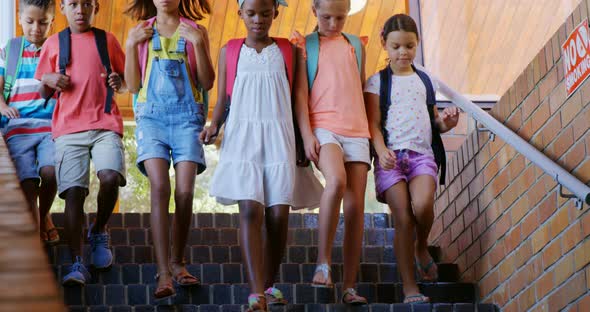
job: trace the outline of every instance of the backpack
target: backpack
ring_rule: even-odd
[[[313,85],[317,75],[318,70],[320,47],[320,41],[318,32],[313,32],[305,37],[305,48],[307,56],[307,64],[308,82],[309,90],[311,91]],[[342,33],[344,36],[353,47],[355,52],[359,72],[362,76],[362,46],[360,38],[352,34]]]
[[[141,82],[142,84],[145,77],[147,67],[148,57],[149,41],[146,41],[139,46],[138,52],[138,56],[140,64]],[[196,71],[196,58],[192,44],[190,42],[186,42],[185,48],[191,75]],[[202,94],[204,107],[204,116],[207,117],[208,113],[208,104],[209,102],[208,93],[198,82],[197,77],[193,75],[193,79],[197,84],[197,90]],[[184,17],[180,17],[181,22],[184,22],[195,28],[201,27],[193,21]],[[138,95],[134,93],[132,104],[134,113],[135,112],[137,103],[137,99]],[[157,17],[153,17],[147,20],[149,26],[153,26],[153,25]]]
[[[110,114],[111,110],[114,93],[114,91],[108,84],[108,78],[112,72],[110,60],[108,52],[106,32],[104,30],[92,27],[92,30],[94,34],[96,46],[101,60],[101,62],[107,72],[107,77],[105,80],[105,86],[107,89],[107,94],[105,102],[105,113]],[[67,66],[70,62],[71,54],[71,31],[69,27],[58,33],[59,43],[59,59],[58,61],[60,74],[65,75]],[[52,94],[49,98],[53,97],[53,92]]]
[[[226,46],[226,93],[227,99],[223,121],[225,121],[229,113],[232,94],[236,76],[240,52],[241,48],[245,41],[245,38],[233,39],[229,41]],[[295,57],[292,44],[286,38],[273,38],[274,41],[278,46],[285,62],[286,70],[291,90],[292,91],[294,86],[295,66]],[[309,165],[309,162],[306,157],[302,138],[300,133],[295,114],[293,112],[293,121],[296,145],[296,155],[297,165],[305,167]],[[295,105],[294,100],[291,105]]]
[[[434,110],[436,103],[435,92],[432,82],[427,74],[413,66],[411,66],[425,86],[426,90],[426,102],[431,124],[432,134],[432,142],[431,146],[434,154],[435,161],[440,173],[439,185],[445,185],[446,168],[446,155],[440,132],[435,122],[434,114]],[[388,142],[388,134],[385,127],[386,125],[387,113],[391,104],[391,89],[393,72],[390,66],[387,66],[386,68],[380,71],[380,97],[381,129],[385,142]]]
[[[4,79],[4,85],[3,96],[7,105],[13,87],[17,77],[18,72],[20,69],[25,40],[22,36],[20,37],[13,38],[8,41],[6,51],[5,50],[6,56],[5,54],[6,65]],[[0,116],[0,128],[3,128],[7,124],[8,118],[4,116]]]

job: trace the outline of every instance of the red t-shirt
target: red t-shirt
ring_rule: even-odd
[[[122,136],[123,132],[123,124],[122,117],[114,99],[112,105],[110,114],[104,112],[107,92],[106,85],[106,78],[100,76],[106,73],[106,69],[102,65],[93,32],[88,31],[80,34],[71,34],[70,62],[66,69],[66,73],[70,78],[70,86],[60,94],[54,110],[52,122],[52,133],[53,139],[68,134],[92,130],[111,130]],[[58,33],[49,37],[44,43],[35,75],[35,79],[40,80],[45,73],[59,72],[59,44]],[[118,73],[123,76],[124,71],[125,55],[115,36],[107,31],[107,43],[112,71]]]

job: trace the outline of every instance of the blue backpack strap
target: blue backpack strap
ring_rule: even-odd
[[[308,78],[308,84],[310,92],[316,78],[318,69],[319,59],[320,46],[319,37],[319,32],[313,32],[306,37],[307,70]]]
[[[362,44],[359,37],[356,36],[351,34],[345,33],[343,33],[343,34],[350,44],[353,46],[355,53],[357,61],[359,72],[362,76]]]
[[[436,100],[434,88],[430,77],[424,72],[412,65],[412,67],[419,77],[425,86],[427,99],[426,99],[428,111],[430,119],[432,132],[432,148],[436,162],[440,172],[440,179],[439,184],[444,185],[445,184],[446,172],[446,154],[440,131],[435,123],[434,110],[436,106]]]
[[[71,37],[70,39],[71,31],[69,27],[60,32],[58,35],[59,43],[59,54],[58,63],[60,74],[65,75],[67,66],[70,61],[70,55]]]

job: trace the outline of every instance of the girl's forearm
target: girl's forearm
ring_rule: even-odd
[[[210,90],[213,86],[215,78],[215,74],[213,66],[210,58],[208,49],[206,44],[194,45],[197,67],[197,77],[200,85],[206,90]]]
[[[138,93],[140,88],[141,73],[140,72],[138,54],[136,45],[127,45],[127,53],[125,61],[124,84],[129,92],[134,93]]]

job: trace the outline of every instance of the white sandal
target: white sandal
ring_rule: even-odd
[[[320,288],[333,288],[335,284],[326,282],[331,279],[331,267],[327,263],[317,264],[315,271],[314,272],[314,277],[318,272],[322,272],[325,281],[324,283],[312,282],[311,286],[313,287]]]

